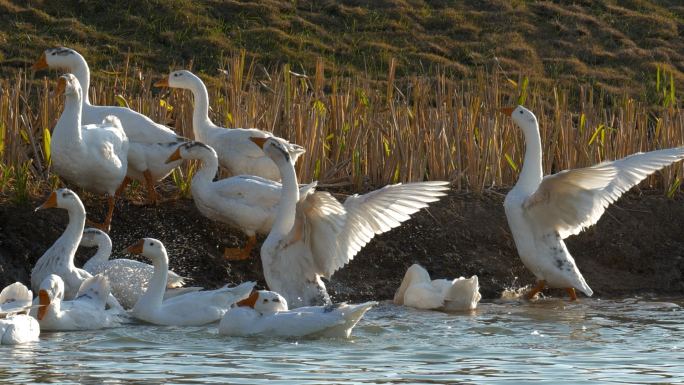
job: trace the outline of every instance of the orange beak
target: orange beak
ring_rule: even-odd
[[[38,320],[42,320],[45,316],[47,309],[51,302],[48,294],[46,290],[40,290],[39,293],[39,304],[42,306],[38,308],[37,314],[37,318]]]
[[[60,77],[58,80],[58,84],[54,92],[55,97],[60,95],[64,93],[66,90],[66,78]]]
[[[30,70],[36,70],[49,67],[49,65],[46,60],[46,58],[45,51],[42,55],[41,59],[37,62],[31,67],[30,66]]]
[[[125,253],[130,253],[141,254],[143,250],[143,246],[145,241],[146,240],[142,239],[137,243],[135,244],[130,246],[124,250],[122,251]]]
[[[47,201],[37,208],[36,207],[36,211],[43,209],[52,208],[57,207],[58,203],[57,202],[57,195],[54,191],[50,196]]]
[[[515,107],[506,107],[498,108],[497,111],[505,114],[506,115],[511,116],[513,112],[517,107],[517,106]]]
[[[263,149],[264,142],[265,143],[268,139],[269,138],[255,137],[250,137],[249,139]]]
[[[253,309],[255,305],[255,304],[259,297],[259,292],[255,292],[247,298],[239,301],[232,305],[231,307],[236,307],[247,306],[252,308]]]
[[[169,82],[168,84],[169,78],[167,75],[166,77],[159,81],[155,83],[154,84],[155,87],[169,87]]]
[[[181,157],[180,152],[180,148],[179,146],[172,154],[165,162],[165,164],[168,164],[172,162],[183,158]]]

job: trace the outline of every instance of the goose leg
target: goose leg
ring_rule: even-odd
[[[574,288],[566,288],[566,290],[570,297],[572,301],[577,301],[578,299],[575,292]]]
[[[248,242],[247,246],[243,249],[237,248],[226,248],[222,256],[223,259],[228,260],[235,261],[240,260],[244,260],[249,258],[251,249],[252,249],[256,241],[256,236],[253,235],[248,237]]]
[[[119,187],[117,189],[115,193],[115,196],[120,196],[129,184],[130,184],[131,180],[132,179],[127,176],[126,176]]]
[[[103,223],[96,223],[89,221],[87,221],[90,225],[103,231],[109,233],[114,208],[115,196],[108,196],[108,213],[106,218]]]
[[[151,173],[149,169],[148,169],[143,172],[143,174],[147,183],[148,191],[148,197],[145,201],[141,202],[132,202],[136,205],[144,206],[145,205],[152,205],[156,203],[158,195],[155,190],[154,186],[154,182],[152,179]]]
[[[534,288],[525,293],[524,296],[530,299],[534,298],[546,285],[546,280],[541,280],[537,283],[539,284]]]

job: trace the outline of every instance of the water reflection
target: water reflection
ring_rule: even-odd
[[[43,333],[39,342],[15,347],[1,346],[0,379],[10,379],[14,382],[125,382],[133,379],[139,382],[210,383],[240,382],[245,383],[281,382],[314,383],[452,383],[456,381],[486,383],[540,380],[594,381],[611,383],[674,382],[682,380],[683,354],[682,300],[632,298],[614,301],[591,299],[573,303],[562,300],[544,299],[531,303],[508,301],[481,304],[477,311],[451,314],[400,307],[386,302],[371,310],[347,340],[230,338],[218,335],[216,325],[201,327],[164,327],[136,324],[100,332]]]

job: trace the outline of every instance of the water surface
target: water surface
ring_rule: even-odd
[[[509,302],[480,304],[476,312],[448,313],[418,310],[384,303],[369,311],[348,339],[319,339],[231,338],[218,335],[217,324],[200,327],[165,327],[137,324],[103,331],[43,333],[39,342],[16,347],[0,346],[0,379],[20,383],[126,383],[133,380],[139,383],[298,383],[302,384],[377,383],[483,383],[492,384],[515,381],[522,383],[673,383],[684,382],[684,352],[683,299],[653,299],[632,298],[620,300],[586,299],[576,304],[561,300],[545,299],[532,303]]]

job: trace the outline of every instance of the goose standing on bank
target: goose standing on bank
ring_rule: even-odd
[[[261,248],[261,254],[265,279],[270,289],[284,296],[290,308],[313,305],[327,305],[331,302],[321,278],[330,279],[333,273],[348,262],[375,236],[398,226],[421,208],[427,207],[429,202],[437,201],[448,189],[448,182],[434,181],[391,185],[361,196],[355,195],[348,197],[343,206],[328,192],[315,192],[313,187],[300,196],[293,161],[287,150],[277,139],[251,138],[278,166],[282,176],[282,193],[277,215],[271,231]]]
[[[0,294],[0,345],[14,345],[21,344],[38,340],[40,332],[40,328],[36,319],[26,314],[31,307],[32,293],[27,287],[17,282],[4,288]]]
[[[527,298],[532,298],[546,286],[566,289],[572,300],[576,300],[575,288],[590,296],[593,292],[579,271],[563,240],[596,223],[609,205],[651,173],[684,158],[684,147],[675,148],[634,154],[615,161],[605,161],[590,167],[562,171],[552,175],[543,176],[541,141],[537,119],[532,112],[521,106],[501,108],[497,110],[511,117],[523,132],[526,144],[524,163],[517,183],[505,198],[504,206],[509,225],[522,262],[538,278],[538,285],[526,293]]]
[[[35,210],[58,208],[66,209],[69,217],[69,222],[64,232],[57,240],[41,257],[37,262],[31,273],[31,285],[34,292],[38,292],[43,281],[51,274],[57,274],[64,282],[64,298],[69,301],[75,298],[83,282],[92,276],[88,271],[74,267],[74,256],[81,239],[85,223],[85,209],[78,195],[68,189],[58,189],[51,194],[48,200]],[[110,294],[106,302],[111,308],[121,309],[120,303]]]
[[[37,319],[42,330],[62,331],[69,330],[96,330],[109,327],[119,326],[123,321],[121,317],[122,313],[115,309],[105,310],[106,300],[110,293],[110,287],[107,279],[102,275],[93,276],[85,280],[80,287],[75,299],[70,301],[64,301],[64,281],[57,275],[51,274],[41,283],[39,294],[34,303],[42,306],[31,310],[31,315]]]
[[[107,232],[109,231],[114,207],[116,189],[122,182],[126,174],[129,143],[118,119],[113,116],[109,116],[100,124],[81,125],[81,111],[82,89],[77,79],[71,74],[66,74],[59,77],[55,95],[64,94],[66,98],[63,111],[53,131],[50,147],[53,169],[61,176],[80,187],[100,195],[108,195],[108,211],[105,221],[101,224],[92,224]]]
[[[46,50],[39,61],[29,69],[34,70],[50,67],[68,70],[77,78],[82,88],[82,96],[81,103],[82,111],[81,124],[96,124],[101,122],[108,116],[117,116],[130,143],[128,154],[128,166],[125,178],[116,191],[116,195],[120,195],[131,180],[136,180],[142,183],[146,183],[148,188],[148,198],[141,204],[152,204],[156,202],[158,196],[154,188],[154,183],[166,177],[180,162],[165,164],[165,160],[184,140],[169,128],[153,121],[148,117],[125,107],[91,105],[89,97],[90,73],[89,67],[82,55],[72,49],[62,47]]]
[[[145,292],[134,306],[130,313],[137,318],[150,323],[159,325],[196,326],[202,325],[220,320],[232,304],[249,296],[256,282],[246,282],[231,288],[225,286],[216,290],[193,292],[165,300],[163,298],[168,272],[168,256],[163,244],[158,240],[150,238],[143,238],[137,243],[125,249],[123,253],[133,253],[142,254],[153,262],[154,272]]]
[[[208,92],[203,82],[194,74],[185,70],[172,71],[166,78],[154,84],[156,86],[164,86],[187,89],[193,93],[194,98],[193,129],[196,140],[210,146],[216,151],[220,165],[227,168],[233,176],[240,175],[254,175],[280,182],[280,176],[277,166],[265,155],[261,149],[249,140],[250,137],[275,138],[286,148],[294,163],[305,150],[300,146],[292,144],[283,139],[274,137],[271,133],[253,128],[247,129],[237,128],[229,129],[217,126],[211,122],[208,116],[209,104]]]
[[[468,279],[462,277],[452,280],[443,279],[431,280],[428,272],[421,265],[413,264],[407,271],[401,285],[396,292],[393,303],[422,309],[436,309],[448,311],[463,311],[475,309],[480,298],[478,277],[474,275]]]
[[[212,148],[199,142],[190,142],[182,145],[168,158],[169,162],[179,159],[199,159],[202,163],[202,167],[194,175],[191,185],[192,196],[198,210],[207,218],[241,228],[248,235],[248,245],[244,248],[226,248],[222,256],[225,260],[240,260],[247,259],[256,241],[256,234],[268,234],[275,220],[281,196],[281,184],[265,178],[251,175],[240,175],[220,180],[214,181],[218,168],[218,162],[216,153]],[[306,191],[312,186],[305,186],[300,191]]]
[[[289,311],[286,300],[276,292],[268,291],[256,291],[248,298],[240,301],[225,314],[219,325],[219,335],[240,336],[258,335],[288,337],[311,337],[348,338],[354,327],[368,310],[378,303],[373,301],[355,305],[342,303],[326,306],[314,306],[304,307]]]
[[[114,296],[125,309],[132,308],[144,292],[153,274],[153,266],[142,262],[124,258],[110,259],[112,248],[112,242],[107,234],[98,229],[89,228],[84,230],[80,245],[84,247],[97,247],[97,253],[84,264],[83,269],[93,275],[102,274],[107,277],[111,287],[111,292]],[[185,279],[169,269],[164,296],[164,300],[180,295],[201,290],[201,287],[183,287]]]

